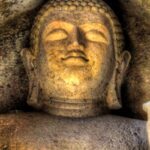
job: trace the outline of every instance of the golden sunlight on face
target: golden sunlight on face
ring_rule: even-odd
[[[44,91],[49,91],[48,87],[53,87],[51,93],[55,93],[55,95],[57,90],[57,95],[62,95],[64,98],[67,94],[65,93],[74,93],[75,91],[80,94],[71,94],[74,99],[81,96],[85,97],[86,93],[90,93],[90,89],[94,91],[94,89],[97,89],[97,93],[99,92],[98,89],[101,83],[102,88],[107,83],[103,82],[103,77],[108,77],[107,72],[109,72],[106,67],[110,61],[110,57],[112,54],[112,50],[110,50],[111,39],[109,31],[105,25],[100,22],[95,23],[93,22],[83,22],[79,24],[70,22],[69,21],[55,20],[56,21],[51,21],[47,24],[42,33],[42,40],[41,42],[43,46],[43,54],[41,59],[40,68],[40,76],[39,78],[43,77],[44,79],[41,84],[46,90]],[[87,88],[91,86],[91,88]],[[62,94],[64,91],[64,95]]]
[[[96,78],[97,75],[101,73],[101,70],[104,62],[103,61],[107,52],[107,50],[109,43],[109,33],[106,27],[103,25],[99,23],[90,23],[78,25],[75,25],[68,22],[60,21],[53,21],[48,24],[43,34],[43,42],[45,51],[47,56],[47,60],[49,60],[49,67],[54,70],[58,70],[57,71],[62,69],[61,73],[66,72],[65,76],[67,76],[67,78],[63,80],[68,84],[80,84],[79,80],[82,78],[86,78],[87,76]],[[74,79],[74,83],[73,81],[72,79]],[[88,74],[90,75],[85,75]]]

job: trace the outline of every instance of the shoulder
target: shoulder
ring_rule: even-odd
[[[20,114],[4,115],[0,115],[0,121],[2,125],[0,129],[0,137],[7,145],[6,141],[9,141],[9,145],[12,150],[18,150],[22,149],[22,147],[26,150],[38,149],[40,147],[44,149],[57,149],[74,150],[78,149],[82,150],[86,149],[87,150],[97,150],[101,149],[114,150],[119,149],[124,150],[135,149],[139,149],[146,150],[148,145],[147,140],[146,122],[144,121],[137,120],[120,117],[110,115],[91,118],[86,118],[78,119],[57,117],[51,116],[43,113],[18,113]],[[15,147],[14,149],[11,147]]]

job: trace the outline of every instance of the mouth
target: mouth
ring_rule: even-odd
[[[80,60],[84,62],[88,62],[89,61],[87,57],[83,51],[77,50],[71,50],[73,51],[69,51],[65,56],[65,57],[60,58],[64,61],[75,60]]]

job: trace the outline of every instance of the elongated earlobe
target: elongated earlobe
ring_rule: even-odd
[[[108,87],[107,100],[108,107],[111,109],[120,109],[122,107],[121,98],[121,86],[126,73],[126,71],[128,67],[131,57],[130,53],[128,51],[124,51],[121,56],[120,59],[118,66],[116,66],[116,69],[115,69],[110,83]]]
[[[23,49],[21,52],[21,54],[23,62],[24,65],[29,79],[29,91],[27,103],[31,106],[35,106],[33,107],[37,106],[37,108],[39,108],[41,107],[36,105],[39,105],[38,100],[38,94],[39,86],[37,78],[36,70],[35,63],[34,65],[35,58],[31,52],[30,49]]]
[[[32,79],[34,80],[30,83],[30,90],[29,91],[27,103],[31,106],[35,107],[36,109],[40,109],[41,107],[40,103],[39,102],[39,84],[36,79]]]
[[[116,85],[116,69],[113,74],[112,78],[109,84],[108,88],[107,99],[106,97],[107,104],[110,110],[111,109],[120,109],[122,106],[121,102],[120,95],[117,90]]]

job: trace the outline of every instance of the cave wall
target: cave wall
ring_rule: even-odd
[[[20,55],[20,53],[21,49],[27,46],[28,46],[29,40],[30,31],[33,23],[34,18],[36,14],[43,2],[42,0],[29,0],[23,1],[25,0],[0,0],[0,112],[6,112],[6,111],[18,108],[19,109],[26,107],[26,102],[28,90],[28,79],[26,74],[24,68]]]
[[[20,55],[21,49],[29,46],[29,37],[34,18],[36,14],[45,1],[41,0],[0,0],[0,112],[2,113],[14,109],[27,109],[26,101],[27,97],[28,89],[28,79],[25,72]],[[123,98],[124,113],[128,110],[135,115],[133,116],[140,118],[145,118],[146,116],[142,109],[142,104],[150,99],[150,33],[150,0],[105,0],[114,10],[118,16],[123,28],[125,36],[126,44],[126,49],[130,51],[132,55],[132,59],[123,88],[122,96]]]
[[[130,51],[131,52],[132,58],[125,83],[124,85],[123,96],[123,102],[125,109],[126,107],[125,112],[129,110],[129,111],[133,112],[135,117],[141,118],[145,118],[146,120],[146,115],[143,109],[142,104],[150,100],[150,0],[118,0],[119,7],[119,11],[120,10],[118,15],[122,24],[124,32],[126,39],[126,49]]]

